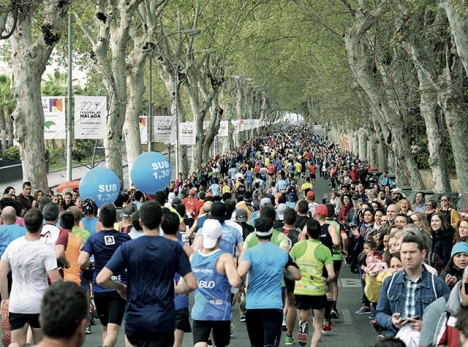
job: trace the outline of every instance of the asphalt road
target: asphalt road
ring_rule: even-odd
[[[360,308],[360,300],[362,295],[359,278],[358,276],[351,273],[348,267],[343,266],[340,276],[339,285],[339,289],[338,310],[342,319],[333,321],[333,330],[327,334],[323,334],[320,346],[337,346],[356,347],[371,346],[375,340],[377,335],[369,322],[367,315],[360,316],[353,313]],[[239,320],[239,313],[237,305],[233,309],[233,316],[234,334],[231,340],[230,346],[235,347],[241,347],[250,346],[245,324]],[[88,335],[83,346],[101,346],[101,340],[100,325],[92,326],[92,334]],[[323,179],[318,179],[314,188],[318,203],[325,192],[329,194],[328,185]],[[184,347],[193,346],[192,338],[192,334],[185,334],[183,344]],[[116,347],[125,347],[123,327],[122,327]],[[296,326],[295,331],[293,335],[296,341],[295,346],[300,346],[297,342],[297,337],[298,327]],[[284,346],[285,333],[281,338],[281,342],[280,346]],[[309,347],[310,343],[311,332],[309,333]]]

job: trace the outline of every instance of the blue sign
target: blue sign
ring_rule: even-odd
[[[132,182],[136,188],[146,194],[153,194],[160,190],[164,190],[170,181],[172,171],[170,163],[166,157],[157,152],[145,152],[136,158],[132,166],[130,173],[130,177]]]
[[[120,182],[117,175],[110,169],[103,167],[98,167],[88,171],[83,177],[80,182],[79,189],[79,193],[83,200],[87,198],[93,198],[99,208],[106,203],[114,203],[120,193]]]

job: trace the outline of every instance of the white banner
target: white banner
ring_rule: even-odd
[[[254,120],[248,119],[244,119],[243,122],[245,127],[241,128],[241,132],[243,130],[247,131],[252,129],[254,126]]]
[[[104,139],[105,135],[105,127],[107,115],[107,98],[104,96],[75,96],[75,122],[74,139]]]
[[[44,115],[44,137],[46,140],[55,139],[66,139],[65,114],[65,97],[42,97],[42,104]]]
[[[141,144],[147,144],[148,140],[148,133],[147,120],[147,116],[140,116],[139,119],[139,124],[140,138]]]
[[[182,145],[195,145],[196,141],[196,131],[194,122],[184,122],[179,124],[179,144]]]
[[[166,143],[175,144],[175,116],[157,116],[153,118],[153,133],[154,135],[153,140],[157,142],[162,142]]]
[[[229,134],[229,125],[228,121],[222,121],[221,120],[219,129],[218,134],[218,136],[223,137],[227,137]]]
[[[255,126],[254,124],[255,128],[260,128],[260,119],[255,119]]]

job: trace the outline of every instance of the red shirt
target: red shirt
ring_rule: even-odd
[[[316,174],[316,168],[313,164],[309,166],[309,170],[310,174]]]

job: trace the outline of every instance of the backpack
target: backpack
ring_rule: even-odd
[[[285,230],[284,227],[282,227],[278,229],[279,231],[283,232],[288,239],[288,244],[290,250],[294,244],[297,243],[299,235],[301,232],[302,231],[298,228]]]

